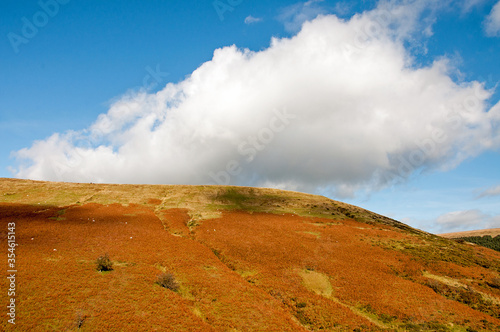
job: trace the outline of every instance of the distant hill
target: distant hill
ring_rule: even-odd
[[[449,233],[438,234],[438,235],[443,237],[452,239],[455,238],[469,237],[476,236],[482,236],[489,235],[493,237],[500,235],[500,228],[491,228],[493,229],[476,230],[459,232]]]
[[[477,244],[490,249],[495,250],[500,252],[500,228],[495,228],[493,229],[477,230],[452,233],[440,234],[440,236],[461,241],[465,241],[471,243]]]
[[[421,231],[370,211],[320,196],[273,189],[222,186],[122,185],[60,183],[7,179],[0,179],[0,235],[3,240],[15,235],[15,296],[7,295],[12,279],[2,278],[0,282],[5,309],[11,299],[15,298],[15,326],[4,317],[0,322],[1,331],[354,331],[500,331],[500,252],[455,241]],[[111,270],[103,271],[102,264],[98,272],[97,259],[104,256],[110,259]],[[6,257],[3,261],[3,271],[11,270]]]

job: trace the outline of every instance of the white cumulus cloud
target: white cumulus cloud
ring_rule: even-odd
[[[299,190],[328,192],[340,196],[351,196],[359,190],[375,190],[395,181],[403,180],[422,169],[446,169],[455,166],[465,159],[498,145],[500,114],[500,106],[488,110],[487,101],[491,94],[480,82],[454,83],[449,74],[453,69],[446,59],[438,59],[430,65],[422,67],[415,64],[401,37],[392,30],[394,19],[408,17],[409,12],[379,9],[343,20],[332,15],[322,16],[304,24],[300,32],[292,38],[273,39],[269,48],[255,53],[232,46],[215,50],[212,60],[206,62],[179,84],[170,83],[156,93],[142,92],[125,96],[115,103],[88,128],[80,131],[53,135],[15,153],[18,163],[15,173],[16,177],[36,179],[91,182],[197,184],[212,183],[279,187]]]
[[[486,17],[485,22],[485,30],[487,35],[492,37],[496,36],[500,36],[500,1],[498,1],[493,7],[489,15]]]

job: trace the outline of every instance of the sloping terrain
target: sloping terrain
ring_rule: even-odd
[[[429,234],[366,210],[319,196],[271,189],[210,186],[150,186],[53,183],[6,179],[0,179],[0,236],[5,254],[3,270],[7,272],[7,247],[8,223],[15,223],[16,251],[16,325],[9,324],[5,316],[0,322],[0,330],[13,331],[371,331],[500,331],[500,253],[484,248],[460,243]],[[176,291],[161,287],[154,281],[161,272],[172,272],[181,288]],[[106,252],[113,262],[113,271],[103,272],[96,271],[96,259]],[[8,279],[2,278],[0,285],[4,307],[8,304]]]

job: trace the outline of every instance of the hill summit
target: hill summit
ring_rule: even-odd
[[[0,324],[0,329],[7,331],[45,330],[70,331],[428,331],[500,331],[500,253],[466,243],[460,243],[421,231],[399,222],[361,208],[319,196],[273,189],[219,186],[123,185],[60,183],[7,179],[0,179],[0,237],[15,243],[15,293],[4,300],[5,307],[15,298],[15,326],[4,316]],[[12,284],[10,279],[2,278],[0,286],[4,295]],[[11,270],[4,259],[4,271]]]

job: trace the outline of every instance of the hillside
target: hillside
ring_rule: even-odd
[[[271,189],[214,186],[122,185],[56,183],[0,179],[0,231],[5,255],[3,271],[7,271],[7,236],[14,231],[16,244],[16,325],[9,324],[5,315],[0,324],[0,330],[13,331],[364,331],[500,331],[500,252],[450,240],[414,229],[404,224],[358,207],[314,195]],[[175,290],[162,287],[155,282],[162,272],[172,273],[180,287]],[[106,252],[113,263],[113,270],[105,272],[96,271],[96,259]],[[0,284],[5,309],[12,296],[8,297],[9,279],[3,277]]]

